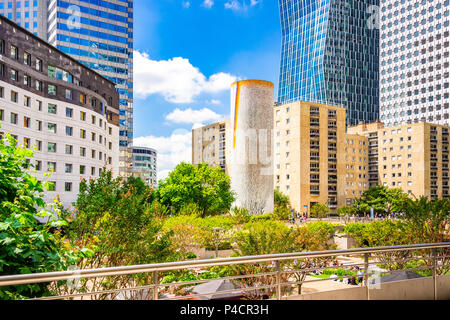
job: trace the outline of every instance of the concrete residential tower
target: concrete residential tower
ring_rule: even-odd
[[[112,82],[47,43],[4,17],[0,17],[0,135],[10,132],[19,144],[29,148],[36,147],[36,151],[31,161],[35,167],[36,173],[32,173],[40,180],[53,182],[56,189],[45,193],[45,200],[50,204],[58,194],[62,203],[67,207],[75,201],[79,190],[80,179],[98,178],[104,167],[111,170],[115,176],[119,174],[119,96]],[[49,179],[45,175],[46,171],[51,173]]]
[[[273,180],[273,103],[274,87],[271,82],[255,80],[234,82],[231,87],[231,116],[230,133],[226,139],[229,152],[229,173],[231,180],[231,189],[236,192],[236,201],[235,205],[246,208],[253,214],[272,213],[274,205],[273,194],[274,189]]]
[[[133,127],[133,0],[113,0],[91,1],[66,0],[62,1],[52,0],[35,0],[31,1],[17,0],[0,0],[0,14],[19,24],[23,27],[77,60],[89,68],[95,70],[108,79],[116,84],[116,89],[120,96],[120,170],[122,175],[127,176],[131,175]]]

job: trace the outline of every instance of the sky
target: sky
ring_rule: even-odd
[[[275,84],[275,98],[277,94],[279,71],[281,35],[277,0],[134,0],[134,145],[155,148],[158,152],[158,179],[164,179],[173,168],[182,161],[191,162],[191,130],[195,128],[229,118],[230,110],[230,84],[237,80],[256,79],[271,81]]]

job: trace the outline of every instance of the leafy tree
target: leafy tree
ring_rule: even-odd
[[[170,233],[161,234],[162,223],[154,211],[158,206],[147,202],[151,196],[150,192],[139,193],[137,188],[130,184],[126,185],[121,177],[113,178],[111,171],[103,170],[98,179],[82,180],[79,194],[76,204],[77,211],[68,231],[68,236],[71,242],[91,250],[96,254],[90,259],[86,259],[79,264],[78,269],[95,268],[163,262],[171,261],[176,259],[176,254],[171,250]],[[150,275],[117,276],[95,279],[90,285],[97,290],[123,287],[132,282],[145,283]],[[99,299],[112,298],[105,294],[95,297]],[[83,283],[85,287],[88,283]]]
[[[123,186],[126,191],[132,187],[135,189],[137,194],[147,194],[152,196],[148,198],[149,199],[145,199],[149,202],[152,202],[154,199],[154,194],[152,188],[146,184],[144,180],[140,177],[129,176],[125,181],[124,180]]]
[[[274,192],[274,202],[275,208],[280,207],[288,209],[290,206],[290,201],[289,196],[286,195],[277,189],[275,189]]]
[[[382,220],[384,221],[374,221],[370,223],[351,223],[346,225],[344,232],[352,236],[358,243],[361,247],[376,247],[391,246],[406,245],[416,243],[416,236],[410,227],[402,221]],[[388,269],[393,270],[403,269],[405,265],[405,262],[395,262],[395,260],[403,260],[411,256],[412,251],[399,251],[395,252],[374,254],[382,263],[386,265]]]
[[[181,163],[171,172],[167,178],[159,183],[158,194],[159,201],[166,206],[171,207],[177,213],[181,211],[183,207],[192,203],[196,205],[200,212],[201,216],[218,215],[229,211],[235,199],[233,194],[230,189],[230,178],[224,174],[219,167],[212,168],[205,164],[193,165],[186,163]]]
[[[371,208],[373,207],[376,214],[382,213],[383,215],[392,213],[401,212],[403,208],[410,198],[402,189],[390,189],[384,186],[376,186],[378,187],[373,187],[363,193],[363,196],[355,201],[353,206],[354,206],[356,212],[361,213],[369,213]]]
[[[310,213],[311,217],[321,219],[325,217],[329,212],[330,211],[328,206],[324,204],[318,203],[317,203],[311,208]]]
[[[356,213],[355,208],[353,207],[344,206],[337,209],[337,211],[338,215],[342,218],[344,218],[345,222],[349,222],[348,221],[350,217],[355,215]]]
[[[51,186],[47,183],[43,184],[30,174],[32,167],[26,159],[33,157],[33,152],[25,148],[17,147],[16,141],[7,133],[0,141],[0,275],[7,275],[37,273],[66,270],[68,266],[76,263],[80,256],[71,248],[63,244],[61,238],[53,230],[63,226],[67,223],[57,218],[58,211],[51,212],[45,209],[46,205],[42,197],[45,189]],[[0,287],[0,300],[11,299],[20,299],[38,296],[47,296],[51,294],[47,283],[42,284],[24,285],[5,287]],[[37,216],[48,222],[40,224]]]
[[[310,251],[330,250],[336,247],[330,244],[330,240],[334,232],[334,227],[330,223],[322,222],[310,223],[304,226],[296,228],[288,228],[285,223],[275,221],[263,221],[257,222],[249,223],[243,227],[243,230],[236,234],[237,254],[243,256]],[[282,282],[287,282],[291,276],[295,277],[297,281],[303,281],[308,272],[302,270],[310,268],[315,265],[326,264],[329,260],[319,258],[315,259],[309,259],[286,261],[280,263],[281,270],[297,270],[290,273],[283,273],[282,278]],[[233,272],[238,275],[271,272],[275,272],[275,265],[264,263],[259,264],[232,266]],[[274,279],[270,276],[265,277],[249,278],[242,281],[241,284],[254,287],[274,284]],[[270,296],[274,294],[274,290],[261,290],[257,292],[252,292],[250,298],[260,298],[263,296]],[[293,286],[283,286],[283,293],[287,293],[293,290]],[[298,292],[301,293],[301,285],[297,285]]]
[[[426,197],[421,197],[421,198],[409,201],[403,209],[405,216],[405,222],[409,227],[414,235],[416,243],[434,243],[445,242],[448,237],[448,229],[450,225],[450,199],[438,200],[430,200]],[[446,248],[437,249],[438,263],[438,274],[445,274],[450,268],[449,262],[450,260],[450,249]],[[432,261],[428,260],[424,262],[427,265],[431,265]],[[427,252],[419,252],[423,256],[427,255]]]
[[[290,213],[289,209],[285,207],[276,207],[272,215],[273,219],[277,220],[281,220],[285,221],[289,219]]]

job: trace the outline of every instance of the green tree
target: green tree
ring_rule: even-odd
[[[151,194],[145,192],[140,194],[137,188],[130,184],[126,185],[121,177],[113,178],[111,171],[103,170],[98,179],[82,180],[76,206],[77,210],[76,215],[70,225],[68,236],[72,242],[82,247],[92,250],[95,254],[91,259],[86,259],[78,265],[79,269],[110,267],[114,266],[144,264],[172,261],[177,258],[176,254],[171,250],[170,233],[160,233],[163,225],[158,212],[159,206],[147,201]],[[140,274],[142,275],[118,276],[100,278],[90,284],[97,290],[108,289],[127,286],[131,282],[144,283],[150,275]],[[107,295],[97,295],[97,299],[112,298]]]
[[[370,213],[370,208],[374,208],[374,212],[377,214],[381,213],[383,215],[392,213],[401,212],[403,208],[410,198],[402,189],[391,189],[384,186],[376,186],[378,187],[373,187],[366,191],[361,198],[355,200],[354,205],[353,205],[357,213]]]
[[[152,192],[152,188],[146,184],[144,180],[140,177],[136,177],[132,176],[126,179],[123,184],[124,189],[127,190],[131,187],[135,189],[137,194],[144,194],[153,195],[146,200],[151,203],[154,199],[153,198],[154,193]]]
[[[0,275],[7,275],[37,273],[66,270],[68,266],[78,262],[79,255],[69,247],[65,246],[55,230],[67,224],[55,216],[59,212],[44,210],[47,206],[43,199],[43,191],[51,186],[47,183],[44,185],[31,175],[32,166],[28,163],[27,159],[33,157],[33,152],[25,148],[17,147],[16,141],[7,133],[0,141]],[[48,284],[23,285],[6,287],[0,287],[0,300],[9,299],[18,299],[50,295]],[[41,223],[37,220],[37,216],[47,222]]]
[[[211,215],[218,215],[229,211],[235,199],[233,194],[230,189],[230,181],[229,177],[225,175],[219,167],[212,168],[205,164],[192,165],[187,163],[181,163],[171,172],[167,178],[159,183],[158,194],[159,201],[166,206],[173,208],[174,212],[177,213],[184,207],[190,204],[195,204],[203,217]]]
[[[321,219],[325,217],[329,212],[330,211],[328,206],[324,204],[319,203],[315,203],[313,207],[311,207],[310,213],[311,217]]]
[[[274,202],[275,208],[279,207],[289,209],[290,205],[290,201],[289,196],[286,195],[277,189],[275,189],[274,192]]]

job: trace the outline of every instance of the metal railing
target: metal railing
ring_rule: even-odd
[[[62,281],[71,281],[79,279],[87,279],[147,274],[150,283],[141,283],[119,288],[114,288],[81,292],[73,291],[64,294],[45,297],[36,297],[32,300],[47,300],[78,299],[88,296],[95,299],[101,296],[104,299],[115,299],[118,293],[135,292],[141,292],[141,300],[145,290],[147,299],[159,300],[187,300],[219,294],[236,293],[256,293],[263,297],[279,299],[289,296],[283,288],[296,286],[300,286],[305,283],[328,281],[332,279],[323,279],[305,280],[309,272],[329,269],[362,267],[365,272],[355,275],[348,275],[334,278],[331,280],[358,278],[363,279],[367,299],[370,299],[369,285],[370,265],[402,263],[410,261],[430,261],[424,266],[406,269],[410,271],[419,270],[431,270],[433,280],[434,298],[438,299],[437,280],[438,270],[447,273],[450,269],[450,242],[444,243],[423,244],[327,251],[274,254],[202,260],[195,260],[166,263],[77,270],[34,274],[28,274],[5,276],[0,276],[0,288],[19,285],[57,282],[60,286]],[[195,285],[212,281],[210,279],[165,283],[161,283],[160,276],[169,271],[174,272],[183,270],[224,266],[246,265],[261,266],[262,272],[247,274],[240,274],[218,278],[222,280],[241,281],[247,279],[252,279],[253,286],[243,285],[232,290],[221,291],[213,293],[193,294],[186,296],[162,296],[163,291],[169,287],[175,287]],[[364,258],[364,262],[347,264],[338,266],[329,266],[327,261],[345,256],[358,256]],[[292,277],[293,274],[302,275],[299,280]],[[431,251],[431,255],[424,255],[424,251]],[[386,273],[394,273],[402,270],[386,271]],[[266,281],[257,281],[262,278]]]

